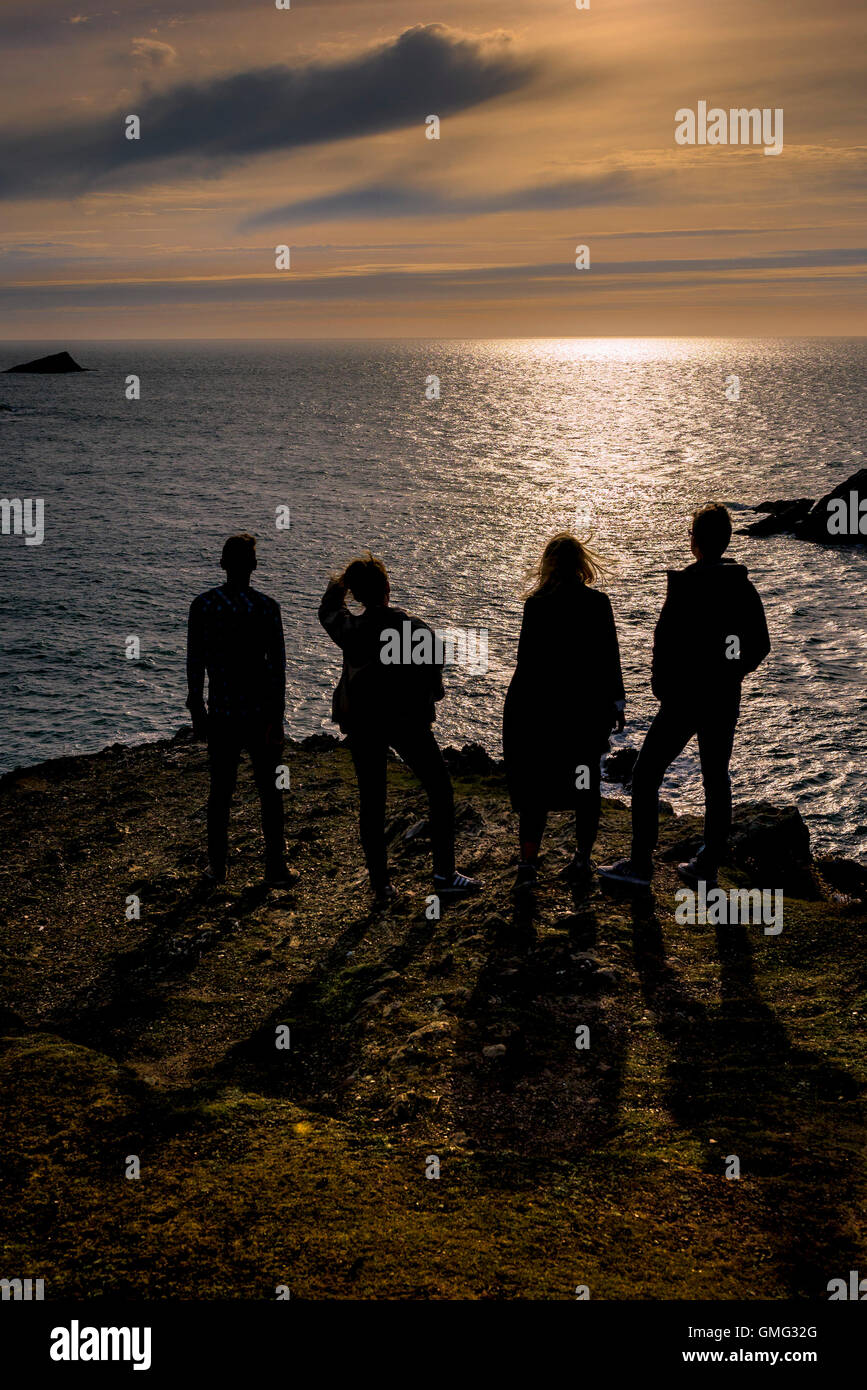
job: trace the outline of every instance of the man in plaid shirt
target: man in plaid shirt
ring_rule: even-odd
[[[208,867],[205,878],[214,883],[225,881],[228,855],[228,819],[241,753],[245,748],[250,757],[261,806],[265,853],[265,880],[273,886],[287,886],[292,879],[285,865],[282,790],[276,785],[282,757],[285,698],[285,650],[280,607],[274,599],[251,587],[250,580],[257,563],[254,536],[242,532],[227,539],[219,562],[226,573],[225,583],[196,597],[189,611],[187,654],[188,706],[196,737],[208,742],[210,785],[208,808]],[[208,679],[207,707],[204,698],[205,673]]]

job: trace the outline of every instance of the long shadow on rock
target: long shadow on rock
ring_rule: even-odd
[[[220,913],[219,920],[201,930],[200,923],[203,907],[214,915],[214,891],[198,884],[193,890],[182,893],[161,913],[147,912],[152,925],[147,937],[138,945],[116,957],[96,980],[85,986],[46,1019],[45,1025],[71,1040],[93,1046],[118,1059],[124,1056],[131,1038],[137,1037],[146,1023],[159,1014],[163,1006],[163,984],[190,973],[206,951],[213,948],[238,928],[240,916],[258,906],[257,889]]]
[[[530,1156],[563,1156],[603,1140],[616,1124],[626,1048],[626,1030],[606,1004],[611,981],[598,979],[598,964],[592,952],[597,933],[596,917],[589,909],[560,920],[540,941],[529,923],[522,905],[509,921],[500,918],[488,958],[466,1009],[466,1041],[474,1062],[459,1083],[459,1110],[464,1128],[481,1151],[502,1148]]]
[[[720,1006],[710,1009],[691,995],[665,956],[662,930],[653,908],[642,902],[633,908],[635,960],[645,999],[671,1049],[666,1102],[677,1122],[707,1143],[707,1170],[726,1182],[724,1162],[732,1154],[739,1158],[742,1177],[758,1175],[774,1184],[779,1221],[768,1234],[792,1296],[823,1296],[829,1277],[853,1266],[858,1249],[845,1228],[857,1200],[848,1145],[829,1146],[829,1136],[860,1132],[860,1113],[852,1113],[859,1089],[851,1076],[818,1054],[793,1044],[773,1010],[763,1001],[756,983],[752,945],[745,927],[727,926],[716,929],[721,973]]]
[[[359,1046],[359,1012],[367,999],[395,978],[428,944],[432,924],[423,916],[411,919],[405,938],[384,950],[378,961],[360,965],[351,964],[351,954],[377,918],[372,914],[353,922],[336,940],[325,957],[253,1034],[233,1048],[213,1074],[216,1080],[230,1080],[266,1094],[290,1095],[295,1099],[329,1111],[338,1110],[341,1087]]]

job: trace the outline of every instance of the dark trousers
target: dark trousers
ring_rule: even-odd
[[[718,868],[724,857],[732,821],[732,797],[729,767],[739,710],[739,691],[698,706],[661,705],[649,729],[634,769],[632,787],[632,859],[639,864],[648,860],[658,841],[658,793],[668,767],[682,752],[692,737],[697,736],[705,797],[704,858],[709,867]]]
[[[232,726],[222,728],[211,725],[208,740],[210,791],[208,803],[208,851],[211,867],[218,871],[225,871],[228,852],[228,826],[231,800],[235,789],[241,753],[246,749],[250,757],[255,782],[260,800],[266,864],[270,867],[283,867],[285,854],[283,793],[276,784],[278,766],[282,763],[283,755],[280,747],[265,741],[264,730],[249,730]]]
[[[597,836],[601,813],[601,777],[600,758],[598,754],[586,764],[590,775],[588,787],[576,792],[575,813],[576,845],[578,852],[589,856]],[[548,814],[546,810],[538,807],[527,806],[521,808],[519,815],[519,838],[522,856],[531,860],[535,858],[546,827]]]
[[[438,745],[429,726],[423,726],[398,731],[356,730],[350,733],[349,742],[359,787],[359,825],[361,841],[372,885],[377,889],[388,881],[385,827],[387,781],[387,756],[389,747],[395,751],[419,780],[428,797],[434,874],[450,877],[454,871],[454,801],[451,780]]]

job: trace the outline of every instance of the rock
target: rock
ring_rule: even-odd
[[[450,1032],[451,1026],[449,1020],[440,1020],[424,1025],[410,1034],[406,1042],[416,1044],[428,1040],[434,1040],[439,1037]]]
[[[457,805],[455,815],[455,823],[462,833],[466,834],[480,831],[485,825],[484,817],[477,807],[467,800]]]
[[[443,757],[450,772],[472,776],[479,775],[494,775],[503,769],[503,763],[493,760],[479,743],[470,743],[459,750],[449,747],[443,750]]]
[[[504,1044],[495,1044],[483,1047],[483,1055],[486,1060],[496,1060],[506,1057],[507,1049]]]
[[[455,965],[454,957],[452,952],[447,951],[429,966],[427,972],[428,976],[440,976],[449,974],[453,972]]]
[[[603,768],[603,777],[608,781],[618,783],[628,790],[631,785],[633,770],[638,757],[638,750],[631,747],[623,747],[612,752],[605,758]]]
[[[616,970],[608,968],[597,970],[593,977],[593,981],[594,987],[605,992],[609,992],[614,990],[618,987],[620,978],[619,974]]]
[[[398,1123],[404,1123],[413,1119],[419,1114],[431,1110],[432,1102],[430,1098],[414,1091],[407,1091],[397,1095],[389,1107],[387,1113]]]
[[[838,893],[849,899],[863,902],[867,900],[867,868],[849,858],[821,857],[815,863],[823,881]]]
[[[767,501],[754,507],[754,512],[777,514],[787,509],[801,501],[809,501],[812,506],[814,499],[809,499],[779,499],[772,501]]]
[[[779,504],[771,514],[741,529],[741,533],[756,536],[763,536],[794,530],[796,524],[806,518],[814,504],[814,498],[801,498],[790,502]]]
[[[571,958],[572,963],[579,974],[585,975],[599,972],[599,963],[597,959],[588,953],[580,952],[572,955]]]
[[[448,1043],[451,1030],[450,1020],[440,1020],[425,1025],[411,1033],[404,1044],[395,1050],[389,1057],[390,1066],[408,1062],[429,1063],[436,1061],[438,1054],[437,1044]]]
[[[805,518],[794,527],[794,532],[799,538],[826,544],[867,544],[867,468],[862,468],[819,500]],[[845,505],[847,516],[847,529],[839,532],[829,530],[829,524],[833,519],[833,511],[828,504],[839,498]]]
[[[785,532],[809,541],[830,545],[867,544],[867,468],[862,468],[817,501],[810,498],[784,499],[763,503],[753,510],[769,514],[741,530],[743,534],[762,536]],[[834,519],[834,509],[828,505],[839,499],[845,507],[845,518],[840,530],[832,530],[830,524]]]
[[[777,807],[767,802],[743,803],[735,809],[730,845],[730,862],[745,872],[757,887],[772,889],[780,888],[793,896],[816,897],[817,889],[812,870],[813,865],[809,830],[796,806]]]
[[[383,1005],[388,1001],[389,993],[387,989],[379,989],[365,998],[362,1002],[359,1012],[364,1009]]]
[[[410,818],[405,814],[399,814],[387,823],[385,830],[385,838],[386,844],[390,844],[393,839],[406,828]]]
[[[411,843],[425,838],[429,838],[430,830],[428,820],[422,820],[417,822],[404,832],[402,839],[404,843]]]
[[[323,732],[310,735],[301,740],[299,747],[307,751],[327,751],[339,747],[343,740],[333,735]]]
[[[48,355],[35,360],[6,369],[7,373],[55,374],[73,372],[82,372],[92,370],[79,366],[67,351]]]

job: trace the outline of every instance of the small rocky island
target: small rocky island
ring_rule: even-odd
[[[62,351],[5,369],[6,374],[15,373],[48,374],[56,374],[88,371],[93,369],[83,367],[74,360],[68,352]]]
[[[861,469],[818,500],[811,497],[765,501],[752,510],[766,515],[742,529],[741,534],[763,537],[776,534],[788,534],[806,540],[829,545],[867,544],[867,468]]]

